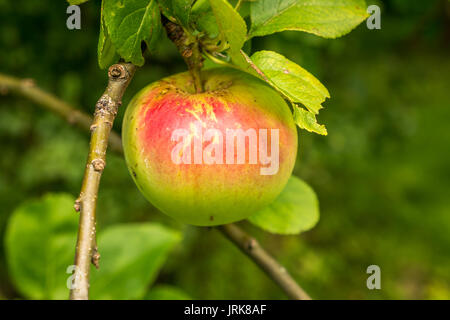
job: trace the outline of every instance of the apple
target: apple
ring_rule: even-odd
[[[280,95],[262,81],[248,74],[229,68],[218,68],[202,71],[204,92],[196,94],[190,73],[177,74],[150,84],[139,92],[128,105],[124,118],[122,135],[126,162],[133,179],[144,196],[156,207],[168,215],[182,222],[200,226],[211,226],[229,223],[245,219],[274,200],[283,190],[293,170],[297,151],[297,132],[290,109]]]

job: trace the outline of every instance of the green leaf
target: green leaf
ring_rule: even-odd
[[[86,2],[90,0],[67,0],[67,2],[71,5],[78,5]]]
[[[323,135],[327,135],[327,130],[324,125],[321,125],[317,123],[316,116],[315,114],[298,106],[294,104],[294,113],[293,111],[294,122],[301,128],[311,132],[317,133]]]
[[[149,50],[153,50],[161,33],[160,11],[156,0],[103,0],[104,9],[103,14],[108,33],[114,46],[121,57],[126,61],[141,66],[145,63],[141,50],[141,43],[145,41]]]
[[[176,231],[167,228],[159,224],[146,223],[130,224],[118,225],[110,227],[100,234],[98,241],[101,257],[100,270],[92,269],[91,278],[90,296],[94,299],[140,299],[144,296],[147,289],[156,276],[174,245],[181,240],[181,235]]]
[[[325,99],[330,97],[328,90],[320,83],[320,81],[307,71],[295,63],[287,59],[282,55],[272,51],[260,51],[253,54],[250,58],[253,62],[270,80],[276,87],[280,91],[291,101],[295,103],[302,103],[307,109],[315,114],[320,110]]]
[[[220,32],[221,38],[229,43],[229,53],[232,61],[238,58],[240,59],[240,51],[246,40],[246,35],[247,31],[245,21],[226,0],[209,0],[213,12]]]
[[[250,217],[249,221],[259,227],[271,233],[288,235],[289,234],[298,234],[314,227],[319,219],[319,209],[317,197],[311,187],[302,180],[294,176],[291,176],[285,188],[275,201],[267,207],[258,212]]]
[[[104,21],[104,16],[103,3],[102,1],[101,13],[100,32],[99,36],[98,49],[98,62],[101,69],[104,69],[115,63],[119,60],[119,56],[116,51],[109,35],[106,27]]]
[[[180,289],[176,287],[167,285],[157,285],[159,286],[152,287],[149,292],[146,296],[144,300],[192,300],[192,298],[183,291]]]
[[[191,21],[196,25],[196,29],[208,35],[208,37],[212,39],[216,38],[219,34],[219,28],[216,21],[216,17],[215,17],[208,0],[197,0],[192,7],[191,14]]]
[[[6,230],[5,243],[8,268],[14,284],[24,297],[32,299],[67,299],[69,292],[67,285],[67,280],[70,275],[66,273],[68,266],[73,264],[74,251],[75,247],[78,221],[78,216],[73,208],[74,199],[71,195],[63,194],[48,194],[42,198],[24,203],[15,210],[11,217]]]
[[[27,299],[67,299],[69,292],[67,285],[71,275],[67,271],[73,262],[79,218],[73,208],[74,197],[64,194],[50,194],[41,199],[28,202],[18,207],[12,215],[6,231],[5,244],[9,271],[16,287]],[[91,278],[90,296],[95,299],[133,299],[142,298],[147,290],[149,284],[153,281],[171,249],[181,238],[179,233],[157,224],[144,223],[112,226],[100,233],[98,241],[101,258],[99,271],[92,267]]]
[[[262,36],[286,30],[290,30],[303,31],[327,38],[335,38],[346,34],[367,18],[366,5],[364,0],[263,0],[259,0],[251,3],[251,19],[252,23],[249,37]]]
[[[185,27],[189,27],[191,8],[193,0],[158,0],[160,4],[161,10],[166,17],[175,22]]]
[[[323,135],[328,135],[325,126],[317,124],[316,115],[322,107],[322,103],[325,99],[330,97],[328,90],[311,74],[296,64],[277,53],[270,51],[261,51],[257,52],[250,58],[241,50],[239,55],[235,56],[235,64],[242,70],[258,77],[269,84],[283,96],[293,104],[294,108],[294,120],[300,128]],[[308,110],[306,110],[296,105],[299,103],[303,104]]]
[[[258,0],[242,0],[241,3],[240,7],[238,9],[239,14],[244,18],[248,17],[250,14],[250,8],[251,2],[256,1]],[[236,7],[237,2],[238,4],[238,1],[234,1],[236,4],[230,3],[232,4],[235,9]]]

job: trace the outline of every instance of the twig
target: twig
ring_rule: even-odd
[[[258,242],[235,225],[230,224],[221,227],[217,227],[228,239],[238,247],[276,282],[286,293],[291,299],[309,299],[309,297],[282,266],[262,248]],[[27,80],[21,80],[7,76],[0,75],[0,93],[2,92],[2,88],[13,91],[26,97],[34,101],[41,106],[60,115],[64,119],[73,119],[72,123],[83,129],[89,128],[92,121],[92,117],[80,111],[76,110],[66,103],[48,93],[46,93],[33,85],[33,90],[28,88],[25,91],[23,87]],[[113,151],[119,154],[123,155],[122,143],[120,137],[115,132],[111,132],[110,139],[115,136],[118,142],[113,144],[117,146]],[[82,116],[70,118],[70,114],[79,114]],[[44,99],[39,98],[44,97]]]
[[[20,79],[2,74],[0,74],[0,94],[7,94],[10,92],[27,98],[44,108],[55,113],[63,118],[69,123],[78,127],[84,130],[89,130],[92,123],[92,117],[51,94],[44,91],[35,85],[34,81],[31,79]],[[122,145],[120,136],[116,132],[111,132],[109,141],[109,145],[112,151],[122,153]]]
[[[250,257],[287,295],[290,299],[299,300],[308,300],[312,299],[308,295],[296,282],[283,266],[282,266],[271,256],[264,250],[256,240],[234,224],[228,224],[216,228],[220,231],[230,240],[239,247],[241,251]]]
[[[96,205],[100,181],[106,162],[106,151],[109,137],[118,108],[121,105],[122,97],[127,87],[135,72],[135,66],[127,63],[114,64],[109,68],[108,75],[109,79],[107,87],[104,93],[98,101],[96,105],[93,122],[91,126],[91,140],[87,163],[79,198],[75,201],[75,209],[80,212],[80,218],[75,258],[75,274],[73,286],[70,293],[70,299],[75,300],[84,300],[88,299],[89,284],[89,272],[91,263],[98,267],[99,254],[97,250],[96,239]]]

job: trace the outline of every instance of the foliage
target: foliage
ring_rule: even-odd
[[[27,297],[33,299],[63,299],[67,297],[66,281],[68,277],[66,270],[73,258],[73,246],[76,240],[77,218],[73,213],[73,197],[66,195],[49,195],[40,201],[31,201],[19,207],[12,215],[5,237],[8,262],[11,274],[18,289]]]
[[[218,54],[226,54],[231,65],[251,73],[265,81],[276,89],[293,103],[299,103],[306,107],[306,110],[299,106],[300,111],[294,110],[295,119],[300,128],[321,134],[326,134],[325,127],[317,124],[315,117],[323,102],[329,95],[325,87],[314,77],[295,63],[274,52],[260,51],[250,58],[242,51],[245,42],[256,36],[262,36],[286,30],[306,31],[322,37],[335,38],[344,35],[353,29],[367,17],[364,0],[341,0],[337,1],[321,0],[308,4],[301,0],[263,0],[250,2],[251,22],[248,33],[246,23],[240,13],[226,0],[199,0],[194,3],[190,0],[159,0],[162,13],[170,20],[183,26],[186,33],[197,35],[205,54],[212,58]],[[102,0],[101,29],[98,48],[99,64],[102,69],[120,57],[142,67],[144,60],[141,50],[141,42],[145,41],[150,52],[156,49],[161,30],[157,0],[135,0],[124,2],[117,0]],[[281,76],[289,72],[293,74],[289,78]],[[214,58],[215,62],[222,63]]]
[[[279,234],[296,234],[311,229],[317,222],[319,218],[319,210],[317,198],[311,187],[297,177],[292,176],[289,181],[286,187],[280,195],[272,204],[251,216],[249,221],[267,231]]]
[[[110,40],[113,46],[117,52],[125,61],[129,61],[139,66],[143,66],[144,60],[141,51],[141,43],[144,41],[151,50],[159,38],[161,30],[160,14],[158,4],[156,0],[129,0],[125,2],[116,0],[104,0],[102,3],[102,17],[104,24],[102,28],[105,28],[103,36],[105,40],[100,37],[99,43]]]
[[[328,90],[313,76],[308,72],[296,64],[277,53],[270,51],[257,51],[251,57],[253,62],[268,78],[271,84],[279,90],[294,106],[294,118],[299,127],[303,129],[325,135],[327,134],[325,127],[316,123],[315,116],[322,107],[321,103],[325,102],[325,99],[330,97]],[[305,106],[308,110],[303,109],[295,103],[300,103]],[[298,113],[305,114],[305,118],[296,116]]]
[[[339,37],[349,32],[353,29],[367,17],[365,0],[325,0],[310,2],[310,3],[300,0],[283,0],[279,1],[267,0],[261,0],[259,1],[254,1],[251,6],[251,16],[252,26],[249,33],[250,37],[267,35],[277,32],[288,30],[304,31],[310,33],[327,38],[334,38]]]
[[[143,297],[147,290],[147,288],[155,279],[159,270],[167,258],[168,254],[175,244],[181,240],[180,234],[161,225],[146,223],[140,223],[138,224],[116,225],[102,231],[99,235],[98,245],[102,248],[102,268],[97,272],[93,272],[91,282],[91,296],[95,299],[138,299]]]
[[[18,207],[12,215],[6,231],[6,247],[10,273],[16,286],[25,297],[33,299],[66,299],[68,295],[68,286],[71,282],[73,255],[78,222],[78,218],[73,209],[74,198],[66,194],[49,194],[41,199],[30,201]],[[138,299],[143,298],[147,291],[148,286],[153,282],[159,270],[166,259],[169,252],[180,239],[180,234],[161,225],[148,223],[138,224],[121,224],[111,226],[102,231],[99,236],[98,244],[102,249],[102,268],[98,271],[92,273],[91,281],[92,285],[91,298],[96,299]],[[157,290],[154,295],[161,294]]]

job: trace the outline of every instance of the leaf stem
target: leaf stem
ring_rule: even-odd
[[[220,65],[232,68],[238,69],[235,65],[226,61],[220,59],[216,57],[212,54],[206,50],[204,50],[203,53],[205,56],[215,63]]]
[[[189,69],[194,80],[194,85],[197,93],[200,93],[204,91],[201,75],[201,69],[203,65],[203,58],[200,51],[199,46],[199,44],[196,40],[192,45],[192,56],[188,58],[190,62],[188,63]]]
[[[238,0],[238,2],[235,7],[234,10],[238,12],[242,4],[243,0]]]

